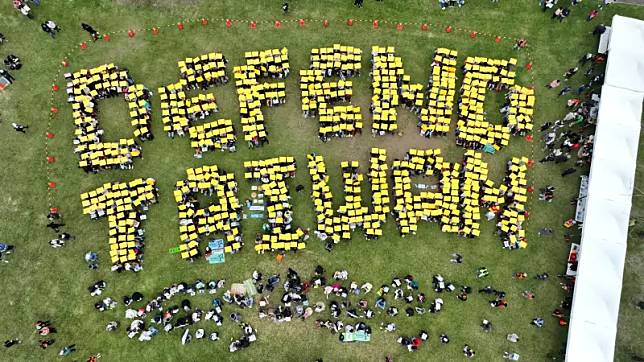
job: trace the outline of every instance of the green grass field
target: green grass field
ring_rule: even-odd
[[[529,172],[529,183],[537,189],[551,183],[557,187],[557,199],[549,204],[538,201],[536,193],[528,200],[528,249],[504,251],[491,223],[482,220],[482,237],[468,240],[440,232],[437,224],[421,223],[416,237],[399,238],[393,218],[389,216],[382,239],[368,242],[356,231],[352,241],[339,244],[332,253],[325,252],[323,243],[312,236],[304,251],[287,255],[283,264],[277,264],[272,254],[256,255],[252,241],[262,222],[242,222],[246,246],[240,254],[228,255],[225,265],[212,266],[202,260],[189,264],[166,251],[179,243],[176,205],[171,194],[176,181],[184,178],[186,168],[214,164],[237,175],[241,201],[249,197],[251,184],[243,179],[242,161],[289,155],[297,158],[297,176],[289,183],[294,201],[294,225],[315,229],[315,216],[310,195],[311,184],[305,154],[314,152],[325,156],[337,205],[341,195],[340,161],[358,159],[365,170],[371,146],[387,148],[390,160],[402,157],[409,148],[440,148],[451,162],[461,161],[464,150],[456,145],[453,136],[428,140],[418,135],[415,115],[399,107],[400,136],[371,137],[370,126],[369,52],[372,45],[394,45],[414,83],[427,84],[433,49],[445,46],[459,51],[459,67],[467,56],[518,57],[517,84],[534,85],[537,91],[535,126],[565,116],[565,100],[542,86],[575,64],[581,54],[595,50],[597,40],[589,34],[598,22],[608,23],[614,13],[644,19],[644,7],[614,5],[605,9],[593,23],[585,22],[593,0],[573,8],[573,14],[562,25],[540,11],[535,0],[469,1],[465,7],[441,11],[436,1],[407,0],[402,2],[367,0],[360,10],[349,1],[290,1],[291,13],[282,15],[279,1],[134,1],[46,0],[34,10],[37,20],[27,20],[5,2],[0,5],[0,30],[10,41],[0,47],[1,57],[13,52],[24,60],[24,68],[12,73],[18,81],[0,95],[0,141],[4,170],[0,174],[0,241],[15,244],[17,249],[0,268],[0,340],[20,336],[24,344],[0,352],[0,361],[53,360],[59,348],[74,342],[79,350],[67,359],[83,360],[91,354],[101,352],[104,361],[147,360],[277,360],[300,361],[382,360],[389,353],[397,360],[440,361],[461,359],[464,343],[475,349],[479,360],[500,360],[504,351],[517,351],[525,361],[539,361],[562,355],[567,333],[550,314],[565,296],[554,276],[563,272],[568,249],[562,225],[575,211],[568,201],[577,194],[579,173],[563,179],[559,175],[570,164],[536,164]],[[125,337],[124,306],[100,314],[92,306],[99,299],[88,295],[86,288],[97,280],[107,280],[108,286],[103,295],[118,299],[137,290],[149,297],[175,282],[225,278],[228,284],[249,278],[255,268],[267,275],[291,267],[307,278],[318,263],[328,270],[349,269],[350,280],[389,283],[393,276],[415,275],[430,300],[437,297],[431,289],[431,275],[441,274],[449,281],[478,288],[488,284],[507,292],[510,306],[504,311],[489,308],[487,296],[473,295],[464,303],[447,293],[443,313],[394,319],[399,328],[395,335],[377,330],[383,315],[368,322],[375,330],[371,344],[342,344],[327,330],[316,329],[313,320],[278,324],[257,318],[257,309],[243,311],[244,318],[256,328],[259,340],[249,348],[232,354],[227,351],[230,338],[239,336],[238,328],[228,321],[220,329],[221,342],[197,341],[182,347],[178,330],[143,343]],[[209,152],[197,161],[186,138],[169,139],[162,130],[157,88],[178,80],[177,60],[219,50],[229,59],[228,71],[242,62],[244,51],[288,47],[291,73],[286,80],[287,104],[264,109],[271,145],[251,150],[242,141],[234,82],[213,89],[221,110],[217,117],[232,119],[238,129],[237,153]],[[66,56],[71,64],[64,72],[111,63],[127,68],[136,82],[153,90],[153,141],[143,143],[143,159],[135,160],[135,170],[86,174],[78,168],[71,144],[73,129],[71,109],[62,90],[52,95],[51,82],[64,86],[60,64]],[[341,43],[362,48],[364,71],[354,82],[354,99],[367,119],[362,136],[321,143],[317,136],[318,120],[301,117],[298,70],[307,68],[311,48]],[[144,271],[137,273],[110,273],[106,220],[93,221],[81,212],[79,194],[111,181],[127,181],[139,177],[156,178],[161,196],[147,214]],[[641,313],[631,306],[642,298],[642,227],[635,225],[630,242],[616,358],[626,361],[631,354],[644,355]],[[490,165],[490,179],[501,181],[506,163],[513,156],[543,157],[537,131],[532,143],[515,136],[508,147],[494,155],[483,156]],[[101,102],[99,118],[109,140],[129,135],[125,102],[116,98]],[[56,236],[45,227],[49,196],[64,216],[68,231],[78,238],[61,249],[51,249],[46,241]],[[51,319],[59,329],[53,348],[40,350],[31,323],[39,319]],[[397,335],[414,335],[422,328],[430,331],[430,341],[413,355],[396,343]],[[78,44],[89,39],[79,26],[83,21],[112,36],[109,42],[98,41],[82,51]],[[48,153],[57,157],[50,174],[46,174],[45,141],[51,103],[60,108],[49,129],[57,135],[49,142]],[[55,40],[46,35],[38,25],[51,18],[64,29]],[[102,264],[98,271],[87,270],[82,256],[89,250],[97,251]],[[512,51],[512,40],[494,41],[495,35],[528,39],[528,50]],[[487,280],[476,280],[474,270],[485,265],[492,271]],[[124,322],[117,333],[104,332],[106,322],[113,320]],[[12,131],[11,121],[30,125],[26,136]],[[484,317],[492,321],[495,330],[486,335],[478,326]],[[528,324],[536,315],[546,318],[546,326],[540,330]],[[466,257],[463,265],[449,263],[450,254],[458,251]],[[532,275],[546,271],[553,277],[547,284],[533,280]],[[536,235],[541,227],[553,227],[554,236],[541,238]],[[519,270],[531,273],[529,280],[515,281],[511,276]],[[208,296],[194,297],[194,306],[209,308]],[[522,340],[514,345],[505,340],[506,333],[517,332]],[[532,289],[538,297],[532,302],[520,297],[523,290]],[[642,218],[642,200],[636,197],[633,217]],[[441,346],[436,337],[446,331],[452,343]],[[47,180],[57,181],[57,191],[47,191]],[[324,298],[319,289],[309,298],[314,302]],[[475,40],[467,36],[470,29],[482,33]],[[158,37],[145,30],[156,26],[161,29]],[[223,25],[226,17],[235,20],[230,30]],[[249,30],[247,20],[257,20],[257,29]],[[380,19],[380,29],[371,29],[372,19]],[[305,185],[305,192],[295,194],[295,184]],[[272,27],[275,19],[284,21],[281,30]],[[407,23],[403,32],[394,29],[397,22]],[[296,25],[299,17],[308,21],[304,29]],[[126,36],[127,29],[138,29],[135,38]],[[449,34],[443,30],[447,24],[459,29]],[[530,61],[535,65],[531,72],[521,67]],[[348,18],[359,20],[351,28],[345,24]],[[420,23],[430,23],[429,31],[420,31]],[[182,32],[174,24],[180,20],[186,23]],[[204,27],[198,22],[203,16],[211,21]],[[323,28],[321,19],[329,19],[330,27]],[[579,86],[581,74],[570,82]]]

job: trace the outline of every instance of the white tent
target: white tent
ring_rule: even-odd
[[[634,183],[642,115],[642,103],[644,99],[644,22],[615,15],[612,25],[605,82],[602,90],[589,181],[585,220],[583,225],[580,254],[570,320],[566,353],[566,361],[613,361],[625,257],[632,194]]]
[[[638,92],[644,92],[644,28],[643,21],[631,18],[619,16],[614,16],[611,25],[612,30],[610,40],[608,47],[609,55],[606,70],[605,84],[619,88],[628,89]]]

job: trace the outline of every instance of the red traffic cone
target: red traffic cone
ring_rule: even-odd
[[[445,31],[448,33],[454,32],[453,31],[453,29],[451,25],[450,25],[446,27]]]
[[[56,158],[53,156],[47,156],[47,162],[51,164],[51,163],[55,163],[56,162]]]
[[[428,29],[428,25],[427,23],[423,23],[421,26],[421,30],[423,31],[427,31]]]
[[[373,29],[377,29],[379,25],[379,24],[378,20],[374,20],[373,19],[372,24]]]
[[[226,19],[225,25],[226,23],[226,28],[231,28],[232,25],[232,21],[230,19]]]
[[[495,38],[495,42],[498,43],[500,43],[502,39],[500,36],[496,36]]]
[[[276,29],[280,29],[282,24],[281,25],[281,21],[277,20],[276,20],[274,24],[274,25]]]
[[[52,89],[53,91],[57,91],[59,90],[59,86],[57,84],[53,84],[55,85],[52,85]]]
[[[471,37],[469,38],[475,39],[477,37],[478,33],[479,32],[473,31],[471,32],[470,32],[469,36]]]
[[[153,35],[156,35],[154,36],[158,35],[160,30],[158,29],[160,28],[154,27],[151,30]]]
[[[110,40],[110,35],[106,34],[103,36],[103,40],[106,42],[109,42]]]
[[[347,21],[347,25],[350,26],[352,26],[354,22],[354,20],[352,19],[348,19]]]
[[[46,132],[46,137],[49,139],[51,139],[55,137],[55,134],[51,132]]]
[[[526,141],[531,142],[533,141],[533,136],[530,134],[529,134],[525,136]]]
[[[526,64],[525,69],[530,70],[532,69],[533,65],[533,64],[534,63],[530,62]]]
[[[80,45],[81,50],[82,49],[86,49],[87,48],[87,44],[86,42],[82,42]]]
[[[178,30],[183,30],[184,28],[184,24],[182,22],[178,22],[180,23],[177,23],[177,26]]]
[[[397,31],[402,31],[404,29],[404,25],[402,23],[398,23],[396,26]]]
[[[251,21],[249,27],[250,25],[250,29],[254,29],[252,30],[256,29],[257,25],[255,21]]]
[[[206,18],[202,18],[201,21],[201,25],[203,26],[207,26],[208,24],[208,20]]]
[[[51,107],[50,111],[55,114],[58,113],[59,109],[58,111],[58,108],[54,107]]]
[[[53,189],[56,188],[57,184],[55,182],[49,181],[48,184],[49,189]]]
[[[304,27],[305,25],[305,20],[303,19],[299,19],[298,22],[300,27]]]
[[[325,19],[323,22],[323,27],[326,28],[329,26],[329,21]]]
[[[136,33],[132,30],[130,30],[132,29],[128,30],[128,37],[132,38],[133,37],[134,37]]]

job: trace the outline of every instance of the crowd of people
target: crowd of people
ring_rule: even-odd
[[[427,304],[425,294],[418,291],[418,282],[410,275],[380,286],[373,306],[365,297],[372,291],[372,283],[348,282],[348,272],[336,271],[328,284],[324,269],[318,265],[311,280],[305,280],[289,267],[281,300],[272,304],[268,295],[258,299],[258,317],[285,323],[295,318],[305,320],[328,309],[331,319],[317,319],[316,325],[338,334],[342,342],[351,333],[360,332],[370,336],[373,330],[365,321],[381,313],[391,320],[400,314],[394,303],[407,303],[404,313],[407,317],[440,312],[445,301],[440,297]],[[89,173],[112,168],[131,168],[132,158],[140,156],[140,147],[132,140],[110,144],[101,142],[102,131],[99,126],[94,102],[112,96],[125,94],[136,136],[141,142],[153,138],[149,128],[151,92],[133,81],[126,71],[111,64],[66,75],[68,100],[72,104],[76,126],[74,143],[83,169]],[[377,135],[396,131],[396,107],[399,101],[418,115],[422,135],[447,134],[454,93],[456,52],[442,48],[435,51],[429,87],[430,113],[422,107],[422,87],[411,82],[393,48],[373,48],[373,88],[380,90],[371,107]],[[373,149],[368,179],[373,187],[375,213],[370,214],[360,201],[362,176],[356,163],[342,163],[346,194],[344,203],[335,216],[323,157],[309,154],[309,168],[314,185],[312,193],[318,215],[317,235],[327,241],[327,250],[357,227],[363,227],[367,238],[376,238],[381,232],[380,227],[388,210],[385,150]],[[235,151],[235,133],[230,120],[219,120],[199,126],[190,125],[219,110],[212,93],[187,99],[184,91],[226,83],[224,56],[213,59],[201,57],[180,66],[182,80],[159,91],[168,113],[164,113],[164,128],[170,136],[189,134],[195,154],[214,149]],[[235,196],[237,185],[231,174],[205,167],[188,170],[188,180],[178,182],[174,195],[179,206],[183,257],[189,259],[198,254],[197,235],[225,231],[229,253],[242,247],[239,229],[240,208]],[[320,138],[349,137],[361,131],[362,123],[359,106],[327,106],[332,102],[351,102],[352,84],[347,78],[360,74],[360,49],[336,46],[311,52],[311,70],[302,72],[302,89],[309,91],[310,101],[301,103],[306,116],[320,115]],[[186,328],[181,338],[182,345],[196,339],[220,340],[218,332],[206,333],[202,327],[190,334],[189,326],[210,319],[218,326],[222,326],[224,303],[252,309],[255,299],[227,291],[208,313],[191,306],[188,297],[200,293],[216,294],[225,281],[197,281],[193,284],[179,283],[167,288],[143,307],[126,309],[126,319],[134,319],[126,330],[128,337],[147,342],[160,332]],[[506,131],[484,125],[477,103],[486,90],[509,91],[502,112],[505,128],[512,134],[523,135],[532,129],[533,89],[513,85],[512,66],[484,58],[464,65],[472,86],[461,90],[461,116],[464,103],[475,117],[459,124],[457,132],[463,145],[481,150],[485,145],[507,145]],[[109,184],[81,196],[84,212],[94,219],[106,215],[110,218],[110,253],[114,270],[140,270],[144,243],[141,212],[157,199],[158,190],[153,180],[138,179],[128,184]],[[606,58],[588,53],[562,76],[566,81],[555,80],[546,86],[554,90],[563,84],[559,97],[573,92],[568,83],[588,61],[594,65],[585,73],[588,81],[577,88],[577,97],[566,101],[570,112],[561,120],[545,123],[541,128],[548,153],[541,162],[566,162],[577,151],[576,167],[589,164],[592,153],[593,135],[581,133],[597,118],[598,99],[586,96],[593,86],[603,83],[603,74],[594,68]],[[287,49],[246,53],[246,66],[236,67],[234,73],[240,101],[245,138],[253,148],[267,142],[261,107],[285,103],[284,83],[259,83],[258,77],[285,78],[289,71]],[[292,215],[284,179],[294,175],[296,165],[291,157],[246,163],[246,178],[261,182],[269,200],[267,208],[270,232],[257,237],[256,251],[302,249],[308,233],[291,227]],[[499,219],[497,227],[506,248],[517,248],[526,242],[521,224],[527,217],[524,207],[526,159],[512,159],[508,164],[508,174],[499,188],[480,186],[485,190],[484,205]],[[486,170],[483,162],[466,160],[463,168],[452,167],[446,174],[439,154],[421,154],[409,154],[397,164],[399,180],[443,170],[442,177],[485,180]],[[401,234],[416,232],[416,225],[399,221],[423,219],[443,222],[443,230],[470,237],[478,234],[476,204],[467,216],[417,212],[406,204],[397,210]],[[239,325],[243,334],[229,344],[232,353],[257,341],[256,331],[237,313],[231,313],[228,318]],[[473,290],[468,285],[459,288],[436,274],[432,281],[435,293],[459,291],[455,297],[464,303]],[[75,237],[59,230],[64,224],[58,212],[50,213],[48,226],[59,234],[48,243],[57,249]],[[397,341],[412,353],[430,338],[424,329],[414,336],[400,336]],[[252,281],[259,292],[278,289],[280,274],[271,275],[264,284],[260,272],[253,272]],[[489,306],[501,309],[508,307],[505,293],[486,285],[478,293],[495,295]],[[566,325],[572,297],[567,297],[552,314],[562,326]],[[221,203],[201,210],[195,194],[218,195]],[[36,321],[36,333],[44,338],[57,332],[49,321]],[[120,303],[107,296],[93,304],[97,311],[113,310]],[[311,304],[307,292],[321,287],[328,301]],[[3,62],[9,70],[18,70],[23,65],[18,57],[10,54]],[[136,292],[122,299],[125,307],[144,301],[143,294]],[[50,19],[41,26],[53,39],[61,28]],[[100,296],[108,285],[100,280],[87,289],[92,296]],[[554,185],[540,189],[540,199],[550,202],[554,196]],[[0,262],[15,250],[13,245],[0,243]],[[14,6],[26,16],[32,16],[26,1],[14,0]],[[471,186],[461,186],[451,196],[467,200]],[[467,125],[469,121],[488,131],[479,140]],[[162,306],[175,295],[185,295],[179,306]],[[56,342],[53,338],[39,339],[38,346],[44,350]],[[86,259],[91,268],[97,265],[97,253],[87,252]],[[75,352],[75,344],[63,346],[59,353],[63,357]],[[88,24],[81,26],[96,41],[100,34]],[[538,315],[529,323],[538,328],[544,327],[545,319]],[[381,330],[396,332],[395,322],[382,322]],[[552,16],[562,21],[570,12],[560,8]],[[463,5],[464,1],[440,0],[441,6]],[[5,340],[6,349],[22,343],[19,338]],[[490,333],[493,323],[484,318],[480,328]],[[517,352],[504,352],[503,359],[519,360]],[[119,323],[113,320],[106,325],[107,331],[119,330]],[[462,351],[468,359],[476,352],[467,344]],[[11,123],[16,132],[25,133],[28,126]],[[420,167],[412,160],[429,156],[437,161],[422,161]],[[339,76],[341,81],[324,83],[324,77]],[[536,296],[528,289],[521,295],[531,301]],[[2,68],[0,75],[11,82],[15,79]],[[575,280],[560,284],[569,293]],[[443,332],[438,340],[446,345],[450,338]],[[520,340],[514,332],[506,337],[512,343]],[[487,268],[480,268],[478,277],[488,276]],[[540,274],[537,280],[548,280],[547,274]],[[133,206],[122,202],[134,198]],[[522,280],[528,275],[523,273],[515,279]],[[362,299],[352,304],[351,296]],[[353,320],[345,325],[341,317]],[[463,261],[458,253],[454,263]],[[209,65],[215,60],[214,74]],[[502,204],[513,205],[501,211]],[[479,160],[474,152],[467,156]],[[152,319],[146,328],[145,317]],[[473,99],[473,109],[467,99]]]
[[[351,137],[361,133],[363,125],[360,107],[350,104],[353,94],[353,83],[349,78],[359,76],[361,69],[362,49],[339,44],[335,44],[331,47],[315,48],[311,50],[309,70],[300,70],[301,107],[304,117],[310,118],[319,116],[320,120],[318,135],[324,143],[333,137]],[[337,81],[324,81],[328,78],[337,76],[341,79]],[[347,105],[333,105],[340,102],[349,104]]]
[[[376,135],[395,134],[398,129],[398,116],[396,108],[400,105],[404,105],[418,116],[422,124],[424,118],[420,117],[425,95],[422,84],[412,83],[410,75],[405,73],[402,58],[397,56],[394,46],[385,47],[373,46],[371,52],[372,68],[371,72],[373,96],[370,108],[373,118],[372,133]]]
[[[178,62],[180,77],[177,82],[158,89],[161,101],[161,106],[163,129],[172,139],[177,135],[182,137],[188,134],[191,146],[195,152],[195,158],[201,158],[203,152],[217,150],[235,151],[236,138],[234,128],[231,119],[217,119],[213,121],[197,124],[213,114],[220,111],[213,93],[202,94],[192,97],[187,97],[186,92],[196,89],[205,90],[214,86],[226,84],[229,79],[225,72],[227,60],[221,53],[211,52],[200,56],[187,58]]]
[[[568,112],[561,119],[545,122],[540,128],[546,154],[540,161],[541,163],[552,162],[565,164],[570,160],[574,160],[574,166],[565,170],[561,175],[564,176],[575,172],[577,167],[589,166],[592,156],[594,137],[594,128],[599,108],[599,96],[592,92],[603,83],[604,74],[601,65],[605,60],[605,56],[601,54],[586,53],[580,57],[578,64],[566,71],[563,75],[564,82],[557,78],[545,86],[555,90],[562,87],[558,94],[562,96],[571,92],[573,87],[572,82],[581,76],[576,76],[584,68],[583,74],[584,78],[572,98],[566,100]]]
[[[158,191],[155,180],[150,178],[146,179],[139,178],[126,183],[107,183],[93,191],[86,192],[81,194],[81,204],[83,208],[83,214],[89,215],[92,220],[107,216],[109,228],[109,252],[112,263],[112,271],[120,272],[124,270],[136,272],[141,270],[142,266],[145,230],[141,224],[146,218],[145,212],[151,204],[157,203]],[[94,263],[85,256],[91,268]]]
[[[73,141],[74,151],[79,159],[79,167],[89,173],[96,173],[102,170],[111,169],[133,169],[133,159],[141,157],[141,146],[134,140],[145,141],[153,139],[151,131],[151,92],[142,85],[134,83],[127,70],[112,64],[106,64],[90,69],[82,69],[72,73],[66,73],[68,101],[71,105],[75,128]],[[100,126],[98,118],[98,102],[103,99],[119,95],[123,95],[128,105],[130,122],[134,129],[134,138],[122,138],[117,142],[103,142],[104,131]]]
[[[571,15],[572,11],[571,6],[560,6],[560,0],[539,0],[539,4],[543,12],[552,11],[551,19],[561,22]],[[593,7],[589,12],[586,18],[587,21],[591,21],[599,15],[599,11],[603,9],[604,4],[609,2],[605,0],[595,2],[598,3],[597,8]],[[571,0],[570,5],[574,8],[583,1],[581,0]]]
[[[258,147],[269,143],[264,116],[261,107],[271,107],[286,103],[286,88],[284,80],[290,72],[290,67],[288,59],[288,50],[284,48],[280,49],[275,48],[269,50],[246,52],[244,56],[246,65],[234,67],[233,71],[237,90],[242,128],[244,139],[248,144],[250,148]],[[260,82],[260,78],[269,78],[282,80],[277,82]]]
[[[431,333],[423,328],[414,336],[399,334],[397,326],[401,318],[418,318],[426,313],[440,313],[446,303],[466,302],[475,289],[470,286],[453,283],[438,274],[432,277],[431,286],[436,296],[432,301],[427,298],[428,292],[421,289],[421,281],[411,275],[396,277],[376,288],[371,281],[358,282],[352,278],[347,270],[337,270],[331,274],[318,264],[311,275],[305,278],[292,268],[287,268],[285,275],[278,273],[265,276],[258,270],[253,271],[250,279],[241,284],[226,285],[226,280],[217,280],[174,283],[147,299],[139,291],[123,296],[125,331],[129,338],[144,342],[149,341],[160,333],[178,333],[177,337],[183,345],[199,339],[220,341],[220,327],[225,323],[233,323],[239,326],[242,332],[240,337],[230,339],[229,352],[235,352],[246,347],[257,340],[257,332],[245,320],[243,311],[253,311],[259,318],[279,323],[313,319],[317,328],[327,329],[343,343],[369,341],[373,332],[370,322],[375,318],[382,320],[379,329],[388,334],[398,334],[396,341],[411,353],[430,341]],[[108,284],[101,280],[88,287],[89,295],[102,297],[94,304],[97,311],[111,309],[120,304],[115,298],[101,296]],[[508,305],[506,292],[487,285],[478,290],[477,294],[495,297],[489,303],[491,307],[502,310]],[[572,299],[569,294],[551,314],[561,326],[565,326]],[[211,306],[204,310],[192,304],[191,299],[198,295],[209,295],[212,299]],[[480,324],[481,332],[488,333],[494,329],[494,322],[485,317]],[[525,322],[542,329],[546,322],[541,315]],[[111,332],[120,330],[121,321],[114,320],[107,323],[105,330]],[[443,345],[450,344],[450,338],[446,332],[436,333],[437,341]],[[524,283],[529,274],[522,271],[512,274],[516,283]],[[470,359],[477,353],[466,343],[462,353]],[[516,343],[520,341],[519,335],[511,332],[506,335],[507,342]],[[515,361],[520,357],[516,352],[506,351],[502,357]],[[483,266],[475,272],[480,280],[490,275]],[[44,335],[55,332],[47,322],[41,325]],[[541,273],[533,278],[538,281],[549,281],[548,273]],[[521,295],[528,300],[535,300],[534,292],[524,291]],[[8,341],[4,344],[18,344],[18,339]],[[568,280],[562,287],[572,282]]]
[[[255,250],[260,253],[267,251],[283,251],[304,249],[306,245],[305,241],[309,236],[302,228],[292,226],[292,206],[290,202],[291,197],[286,184],[286,179],[294,177],[296,167],[294,157],[287,156],[255,161],[244,161],[244,178],[260,183],[265,197],[268,227],[269,233],[257,234]]]
[[[199,242],[201,237],[214,233],[224,233],[226,244],[224,248],[225,252],[234,253],[240,250],[243,245],[240,222],[241,218],[241,205],[237,196],[238,186],[233,173],[227,173],[214,165],[187,169],[187,179],[178,181],[175,188],[174,197],[179,209],[180,252],[183,259],[190,259],[196,257],[199,253]],[[219,200],[217,204],[201,208],[198,198],[199,194],[210,196],[216,196]]]
[[[503,147],[507,146],[511,135],[524,135],[533,129],[533,117],[535,100],[533,88],[515,85],[515,73],[514,68],[517,62],[516,58],[504,59],[495,59],[483,57],[468,57],[464,65],[464,77],[460,93],[459,106],[459,115],[456,128],[457,144],[470,149],[481,149],[493,153]],[[507,91],[506,102],[500,110],[503,117],[503,124],[494,124],[487,119],[485,108],[486,91]]]
[[[317,225],[316,236],[325,243],[325,247],[329,252],[340,240],[347,240],[351,238],[351,233],[358,227],[363,227],[366,239],[373,240],[382,235],[382,225],[385,221],[390,209],[389,187],[387,175],[387,157],[386,150],[372,147],[370,166],[368,173],[368,179],[371,185],[373,211],[363,204],[361,187],[364,176],[359,171],[359,163],[355,161],[351,162],[345,161],[341,163],[345,194],[344,198],[345,202],[336,212],[333,208],[333,196],[330,189],[328,176],[323,156],[312,154],[307,155],[309,172],[312,180],[312,191],[311,195],[317,216]]]
[[[527,158],[512,158],[507,164],[507,173],[501,184],[497,186],[487,178],[488,166],[481,158],[481,154],[472,150],[466,151],[464,163],[451,163],[445,162],[439,149],[418,150],[412,149],[405,156],[403,160],[395,160],[392,167],[394,212],[401,236],[416,233],[418,220],[440,222],[442,232],[456,233],[461,236],[471,238],[480,235],[480,207],[488,207],[488,221],[498,217],[497,232],[503,242],[504,248],[514,249],[527,247],[526,233],[522,226],[528,215],[525,206],[527,199]],[[423,191],[417,196],[411,195],[411,178],[422,175],[439,177],[438,191]]]
[[[450,129],[451,119],[453,113],[456,84],[456,68],[458,52],[447,48],[438,48],[434,53],[431,68],[431,74],[428,85],[428,107],[423,107],[419,113],[419,120],[420,134],[426,137],[447,135]],[[415,104],[412,108],[415,111],[419,111]]]

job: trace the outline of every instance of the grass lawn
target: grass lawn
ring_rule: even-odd
[[[0,140],[4,171],[0,173],[0,241],[17,245],[9,263],[0,265],[0,339],[21,336],[24,344],[0,352],[0,360],[15,361],[55,358],[55,350],[74,342],[79,350],[71,356],[80,360],[100,351],[105,361],[146,360],[281,360],[298,361],[381,360],[389,353],[397,360],[439,361],[461,359],[463,344],[470,344],[481,360],[501,359],[502,351],[517,351],[528,362],[562,355],[567,333],[550,314],[565,296],[554,275],[563,273],[569,245],[563,241],[563,222],[575,213],[569,201],[577,195],[579,173],[563,179],[560,174],[568,164],[536,164],[528,173],[529,183],[537,189],[551,183],[557,187],[557,198],[549,204],[538,201],[536,193],[529,198],[528,249],[504,251],[491,223],[481,221],[482,235],[477,239],[465,239],[441,232],[436,223],[420,223],[417,236],[399,237],[393,218],[389,216],[382,239],[366,242],[359,231],[328,254],[322,242],[312,237],[303,251],[287,255],[283,264],[277,264],[271,254],[256,255],[251,244],[262,222],[242,222],[246,245],[240,254],[228,255],[225,264],[214,266],[200,260],[189,265],[166,251],[179,243],[177,209],[172,194],[176,181],[185,178],[186,168],[215,164],[236,176],[241,201],[249,197],[251,183],[243,179],[242,161],[289,155],[297,159],[297,175],[289,184],[293,196],[294,225],[316,229],[306,157],[311,151],[325,156],[337,205],[342,195],[340,161],[361,160],[362,171],[367,168],[370,147],[387,148],[390,160],[402,157],[409,148],[440,148],[451,163],[461,161],[464,150],[455,144],[454,136],[426,139],[417,134],[416,116],[399,107],[400,136],[371,137],[369,61],[371,45],[394,46],[413,82],[427,84],[433,49],[445,46],[459,51],[459,68],[467,56],[518,57],[517,84],[536,86],[535,127],[565,116],[565,100],[543,86],[572,67],[583,53],[595,50],[597,41],[589,34],[598,22],[609,23],[613,13],[644,19],[644,7],[616,5],[606,8],[592,24],[584,20],[594,0],[573,8],[573,14],[562,25],[541,12],[534,0],[503,0],[496,4],[483,0],[470,0],[465,7],[441,11],[436,1],[367,1],[362,9],[353,8],[351,0],[290,1],[291,14],[282,16],[279,1],[129,1],[51,0],[34,9],[37,20],[31,21],[19,15],[7,1],[0,4],[0,30],[10,41],[0,47],[1,57],[13,52],[24,60],[24,68],[12,73],[18,81],[0,95]],[[143,343],[125,337],[124,305],[100,314],[92,306],[99,298],[89,296],[86,288],[101,278],[109,284],[103,295],[115,298],[140,290],[147,298],[176,282],[225,278],[229,284],[247,279],[256,268],[266,275],[291,267],[308,279],[317,263],[329,271],[348,269],[351,280],[388,285],[393,276],[415,275],[430,300],[437,296],[431,289],[431,275],[442,274],[447,280],[476,289],[489,284],[507,292],[509,307],[502,311],[490,308],[487,296],[474,295],[465,303],[456,299],[456,293],[441,296],[447,301],[441,314],[394,318],[399,330],[393,335],[377,330],[383,315],[367,322],[374,328],[372,343],[342,344],[327,330],[316,329],[312,320],[280,324],[258,319],[256,309],[241,312],[258,332],[258,341],[249,348],[230,355],[227,349],[230,338],[239,336],[238,328],[228,321],[218,329],[222,338],[220,342],[197,341],[182,347],[178,330]],[[242,63],[244,51],[288,47],[291,73],[286,80],[287,104],[265,109],[270,145],[250,150],[242,140],[234,82],[212,89],[221,111],[216,117],[232,119],[238,132],[237,153],[209,152],[197,161],[186,138],[169,139],[162,130],[157,88],[178,80],[177,60],[219,50],[229,59],[228,72]],[[59,63],[67,56],[71,64],[64,72],[111,63],[127,68],[134,80],[152,90],[154,140],[143,143],[143,159],[136,160],[134,170],[102,172],[91,176],[79,169],[71,145],[73,130],[72,114],[63,91],[51,94],[52,81],[65,89]],[[338,43],[363,48],[363,74],[354,80],[354,103],[360,106],[366,119],[363,135],[351,139],[335,139],[323,144],[317,137],[318,120],[301,117],[298,70],[308,68],[310,49]],[[106,220],[93,221],[81,212],[79,194],[111,181],[127,181],[139,177],[154,177],[160,189],[159,202],[151,206],[145,222],[146,238],[144,270],[138,274],[109,272]],[[619,360],[634,354],[644,355],[641,313],[631,307],[642,295],[642,227],[637,225],[630,240],[617,354]],[[511,156],[543,157],[537,131],[532,143],[515,136],[508,147],[484,159],[490,166],[490,178],[499,183]],[[130,134],[124,102],[114,98],[100,103],[99,117],[108,141]],[[49,198],[63,212],[68,231],[78,238],[61,249],[51,249],[46,241],[56,236],[45,226]],[[31,324],[38,319],[51,319],[59,329],[54,347],[40,351]],[[430,342],[412,355],[395,342],[397,335],[414,335],[421,329],[429,330]],[[109,42],[98,41],[82,51],[77,44],[88,40],[79,23],[86,22],[112,37]],[[58,158],[49,175],[45,174],[45,133],[48,129],[56,134],[46,151]],[[51,18],[64,29],[55,40],[43,33],[38,25]],[[98,271],[87,270],[82,257],[89,250],[96,250],[102,263]],[[513,39],[526,37],[529,49],[518,52],[511,50]],[[486,265],[492,273],[486,280],[476,280],[474,270]],[[486,335],[478,326],[484,317],[492,321],[495,330]],[[12,131],[11,121],[29,125],[27,136]],[[123,321],[118,333],[104,332],[107,321]],[[196,296],[191,302],[204,310],[210,306],[207,296]],[[463,265],[450,264],[450,254],[458,251],[466,257]],[[534,281],[532,275],[546,271],[553,277],[548,283]],[[515,271],[528,271],[530,278],[519,283],[511,277]],[[547,319],[542,330],[528,324],[537,315]],[[554,236],[541,238],[536,235],[541,227],[553,227]],[[538,297],[532,302],[520,297],[523,290],[532,289]],[[511,331],[521,335],[521,341],[513,345],[504,338]],[[642,199],[636,199],[633,215],[642,218]],[[441,346],[436,337],[445,331],[452,343]],[[61,109],[48,126],[51,102]],[[57,191],[47,191],[47,180],[57,181]],[[314,302],[325,297],[316,289],[309,299]],[[371,19],[381,19],[379,30],[371,28]],[[257,20],[257,30],[251,30],[245,20]],[[475,40],[467,36],[470,29],[482,33]],[[305,192],[295,194],[295,184],[305,185]],[[272,26],[276,18],[284,21],[281,30]],[[583,76],[579,74],[570,83],[578,87]],[[235,19],[230,30],[223,23],[226,18]],[[406,23],[404,31],[396,31],[396,22]],[[308,21],[302,29],[296,24],[299,17]],[[136,37],[128,38],[127,29],[137,29]],[[430,23],[429,31],[420,31],[420,23]],[[196,20],[204,17],[211,21],[204,27]],[[174,24],[180,20],[186,23],[182,32]],[[522,67],[530,61],[535,65],[531,72]],[[457,29],[451,34],[443,30],[447,24]],[[500,96],[489,102],[489,110],[500,101]],[[348,18],[358,19],[352,27],[345,25]],[[145,30],[159,26],[159,36]],[[496,35],[507,36],[498,44],[493,40]],[[226,305],[225,315],[239,308]],[[330,27],[323,28],[321,19],[329,19]],[[213,324],[200,325],[212,332]]]

